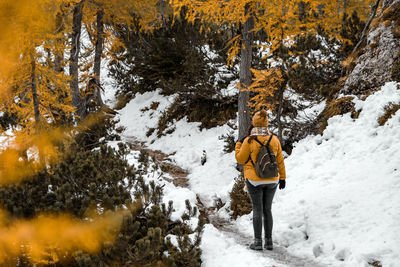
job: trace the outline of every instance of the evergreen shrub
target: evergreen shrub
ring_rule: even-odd
[[[126,48],[119,48],[114,50],[117,60],[111,62],[110,73],[115,79],[119,85],[118,95],[124,95],[118,105],[119,109],[137,93],[143,93],[159,89],[162,95],[178,95],[171,107],[160,120],[157,132],[158,137],[174,130],[171,126],[176,119],[180,119],[187,116],[189,122],[201,122],[201,128],[208,128],[223,124],[236,116],[237,106],[235,97],[224,96],[221,91],[227,87],[231,81],[237,77],[237,71],[233,68],[227,70],[225,74],[221,74],[221,68],[226,66],[226,44],[229,39],[226,32],[212,31],[206,34],[200,32],[200,25],[196,23],[192,24],[183,19],[184,15],[180,19],[176,18],[174,22],[172,17],[166,18],[166,22],[163,27],[155,30],[150,34],[142,33],[137,29],[131,30],[123,26],[118,28],[117,33]],[[147,111],[158,107],[155,105],[142,110]],[[149,131],[148,136],[153,133]]]
[[[146,183],[143,177],[154,170],[149,166],[155,166],[147,153],[141,153],[139,159],[141,169],[136,169],[127,162],[126,157],[130,152],[128,147],[121,142],[116,149],[94,142],[94,137],[99,138],[97,134],[98,129],[93,127],[81,132],[75,141],[61,146],[62,158],[59,162],[36,174],[20,184],[0,187],[0,206],[10,213],[11,218],[29,219],[44,213],[68,213],[80,219],[87,219],[87,213],[94,210],[99,212],[114,211],[118,209],[124,209],[132,204],[135,208],[130,211],[125,217],[121,228],[114,243],[105,243],[98,254],[89,254],[83,251],[78,251],[59,257],[62,261],[56,263],[48,262],[54,266],[201,266],[201,251],[199,247],[201,239],[201,233],[204,223],[201,217],[196,230],[189,227],[188,221],[193,217],[198,216],[196,207],[192,207],[187,201],[187,210],[180,221],[172,221],[171,216],[174,207],[171,200],[167,205],[162,203],[163,195],[163,188],[153,182]],[[28,261],[29,255],[21,255],[21,257],[8,260],[9,265],[28,266],[37,266]],[[172,236],[177,240],[176,244],[170,241]],[[102,136],[107,136],[107,130]]]

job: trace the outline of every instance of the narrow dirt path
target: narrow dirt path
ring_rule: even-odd
[[[130,149],[144,153],[146,153],[160,168],[164,172],[170,175],[172,179],[166,178],[168,177],[163,176],[163,179],[167,180],[168,182],[172,182],[175,186],[180,187],[189,188],[188,179],[187,177],[189,173],[185,170],[173,163],[169,157],[174,154],[169,155],[158,150],[152,150],[147,147],[144,142],[139,142],[133,137],[124,137],[125,140]]]
[[[189,173],[185,170],[175,164],[169,157],[170,155],[164,153],[158,150],[152,150],[147,147],[144,142],[139,142],[133,137],[124,137],[126,142],[132,150],[139,151],[143,153],[147,153],[152,159],[156,163],[160,166],[161,170],[170,175],[173,179],[166,178],[164,175],[163,178],[172,183],[178,187],[190,188],[187,177]],[[243,234],[231,221],[219,218],[216,212],[218,207],[208,207],[204,206],[201,200],[201,196],[197,196],[198,203],[197,204],[200,214],[205,217],[207,223],[210,223],[228,237],[232,238],[239,244],[246,248],[247,248],[253,237]],[[268,251],[266,250],[258,252],[261,257],[272,259],[278,263],[292,267],[322,267],[326,266],[309,259],[298,257],[289,253],[286,248],[274,243],[274,251]]]
[[[329,265],[324,265],[316,262],[310,259],[300,257],[290,254],[285,247],[281,246],[274,242],[274,249],[271,251],[265,250],[257,252],[262,257],[270,258],[274,260],[278,263],[292,267],[324,267]],[[220,218],[215,213],[208,216],[210,223],[214,225],[221,232],[228,237],[232,238],[239,244],[247,248],[254,237],[249,236],[240,231],[231,221],[224,220]]]

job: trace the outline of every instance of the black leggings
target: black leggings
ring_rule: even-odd
[[[271,210],[272,202],[275,192],[276,192],[277,184],[266,184],[262,185],[254,186],[246,179],[246,185],[251,198],[253,210],[253,220],[254,236],[257,240],[262,238],[262,218],[264,218],[264,232],[265,238],[271,238],[272,234],[273,223],[273,219]]]

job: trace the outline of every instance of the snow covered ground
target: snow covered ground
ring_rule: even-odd
[[[383,113],[383,107],[390,102],[400,102],[400,92],[394,83],[389,83],[380,90],[363,101],[355,98],[356,109],[361,110],[359,118],[354,120],[347,114],[330,118],[328,126],[322,135],[310,136],[296,144],[291,156],[286,159],[287,177],[287,189],[277,192],[273,207],[274,219],[274,240],[292,254],[312,258],[329,266],[367,266],[369,261],[378,260],[385,266],[400,266],[400,260],[400,158],[397,154],[400,150],[400,112],[396,113],[384,126],[378,126],[377,120]],[[156,127],[158,119],[162,113],[172,102],[174,97],[164,98],[157,91],[138,95],[120,112],[119,124],[127,129],[122,133],[126,139],[133,137],[145,142],[152,149],[157,149],[169,154],[171,159],[179,165],[189,171],[189,181],[190,189],[179,193],[180,189],[172,188],[166,190],[166,197],[173,199],[175,207],[182,207],[185,198],[195,201],[194,195],[198,194],[206,205],[213,205],[219,197],[229,207],[229,193],[238,174],[235,168],[234,153],[226,154],[222,152],[225,143],[218,137],[231,131],[228,125],[200,131],[197,123],[189,123],[184,119],[170,126],[176,128],[173,133],[157,139],[155,132],[147,138],[146,133],[148,129]],[[211,225],[206,225],[202,240],[203,266],[280,266],[271,260],[263,258],[226,236]],[[246,234],[252,236],[251,215],[240,217],[234,224]],[[155,110],[140,111],[149,106],[154,102],[160,103]],[[201,166],[201,160],[205,150],[207,162]],[[226,208],[221,208],[220,215],[227,217]]]

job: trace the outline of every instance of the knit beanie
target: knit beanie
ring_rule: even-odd
[[[263,109],[259,111],[253,116],[252,123],[254,127],[268,127],[268,117],[267,112]]]

